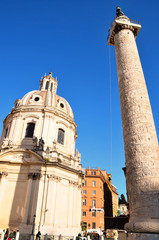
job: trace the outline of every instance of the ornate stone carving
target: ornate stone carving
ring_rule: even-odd
[[[154,221],[150,222],[150,221],[146,222],[135,222],[127,223],[125,226],[125,230],[129,231],[128,232],[145,233],[151,232],[152,233],[158,233],[159,225],[159,223]]]
[[[42,175],[41,173],[29,173],[28,176],[28,178],[34,180],[39,179],[43,176]]]
[[[44,145],[45,143],[42,137],[39,139],[39,149],[43,151],[44,149]]]
[[[127,17],[121,16],[119,8],[119,13],[115,19],[109,38],[109,43],[115,46],[116,57],[121,108],[124,142],[126,165],[126,177],[128,201],[129,202],[130,218],[129,223],[126,224],[126,230],[129,232],[144,232],[159,233],[159,166],[158,143],[148,94],[138,52],[135,41],[136,34],[140,27],[140,25],[132,23]]]
[[[73,185],[71,186],[76,187],[80,189],[82,186],[79,182],[75,181],[69,180],[69,185]]]
[[[0,172],[0,178],[5,177],[9,176],[7,175],[9,174],[5,171],[6,172]]]
[[[82,161],[81,160],[81,155],[77,149],[76,148],[75,155],[75,156],[78,162]]]
[[[63,179],[62,178],[53,174],[48,174],[47,177],[48,178],[53,181],[59,182]]]
[[[56,145],[57,143],[54,139],[53,144],[53,150],[56,150]]]
[[[2,144],[2,148],[12,148],[13,146],[13,142],[11,140],[5,139],[4,139]]]
[[[37,147],[38,145],[38,138],[36,137],[34,137],[33,140],[34,147]]]
[[[38,140],[37,136],[36,138],[35,136],[33,139],[34,149],[35,147],[37,151],[38,150],[43,151],[44,149],[44,145],[45,143],[42,137]]]

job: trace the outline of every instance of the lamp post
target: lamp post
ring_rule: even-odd
[[[36,215],[34,213],[33,218],[33,225],[32,229],[31,240],[35,239],[34,238],[35,224]]]

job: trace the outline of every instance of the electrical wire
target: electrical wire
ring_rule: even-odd
[[[112,86],[111,77],[111,60],[110,45],[109,47],[109,75],[110,89],[109,88],[110,92],[110,170],[111,172],[110,172],[112,176],[112,94],[111,86],[112,88],[111,84]]]

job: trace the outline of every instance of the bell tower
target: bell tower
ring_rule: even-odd
[[[126,169],[126,183],[130,214],[130,221],[125,225],[125,229],[129,232],[138,233],[149,233],[152,237],[153,233],[159,233],[159,169],[158,142],[153,117],[150,103],[142,68],[135,40],[141,28],[140,22],[129,20],[118,6],[116,13],[116,17],[109,30],[108,44],[115,46],[117,68],[120,99],[123,132],[125,153]],[[135,238],[132,239],[140,239],[134,234]],[[153,238],[141,238],[144,239],[155,239]]]

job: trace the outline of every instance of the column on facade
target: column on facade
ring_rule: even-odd
[[[49,117],[45,112],[44,114],[43,125],[42,132],[42,136],[41,136],[43,139],[46,145],[46,143],[48,138],[48,134],[49,128],[48,129],[49,125]]]
[[[51,93],[50,89],[51,85],[51,81],[49,81],[48,88],[46,93],[46,97],[45,104],[46,106],[50,106],[51,104]]]
[[[74,184],[75,184],[73,180],[72,185],[72,200],[71,211],[71,215],[70,215],[72,219],[71,220],[71,227],[74,227],[75,215],[75,189]]]
[[[73,216],[74,200],[74,192],[73,185],[73,181],[69,180],[69,184],[68,199],[68,210],[67,223],[68,227],[72,227],[73,225]]]
[[[76,201],[76,207],[75,205],[76,211],[76,223],[75,227],[80,228],[81,216],[81,194],[82,186],[79,182],[77,186],[76,190],[77,188]],[[77,207],[78,206],[80,207]]]
[[[25,212],[23,221],[24,223],[28,223],[30,220],[30,213],[31,209],[30,211],[31,205],[31,201],[33,193],[32,194],[33,182],[33,177],[31,172],[28,176],[28,181],[27,192],[25,202]]]
[[[53,90],[52,95],[52,106],[55,107],[56,107],[56,92],[57,91]],[[55,86],[55,83],[54,84]],[[54,87],[53,88],[54,90]]]
[[[58,196],[60,186],[61,178],[57,176],[53,175],[48,175],[48,181],[46,195],[45,205],[45,209],[44,222],[47,224],[52,225],[56,224],[56,223],[55,219],[57,218],[59,207],[63,208],[63,205],[59,205],[59,202],[58,197],[62,198],[62,195]],[[59,216],[58,217],[59,219]]]
[[[56,187],[57,191],[56,189],[55,204],[54,210],[53,221],[53,225],[55,226],[59,225],[57,223],[59,219],[59,208],[60,204],[59,203],[59,199],[61,198],[62,194],[60,192],[61,185],[60,181],[61,183],[61,178],[57,176],[54,176],[54,180],[56,183]],[[63,207],[62,205],[61,207]]]
[[[46,224],[54,226],[54,220],[56,204],[57,188],[57,182],[54,180],[53,175],[48,175],[49,181],[49,185],[48,190],[49,194],[48,195],[46,209],[48,209],[48,211],[46,220]]]
[[[39,173],[29,173],[28,177],[30,178],[30,181],[28,193],[28,201],[29,203],[27,207],[28,211],[26,213],[25,220],[26,222],[26,218],[28,224],[32,222],[33,216],[35,214],[36,214],[37,199],[37,195],[39,188],[39,181],[41,174]]]
[[[51,117],[50,115],[49,120],[48,127],[49,131],[48,129],[47,140],[47,145],[50,145],[48,146],[53,147],[53,142],[54,138],[53,135],[55,131],[54,120],[53,116]]]
[[[13,138],[13,137],[15,133],[15,126],[17,118],[15,117],[13,117],[13,119],[11,123],[11,127],[9,132],[8,139],[10,139],[12,142]]]
[[[0,172],[0,208],[4,206],[2,204],[4,197],[6,186],[7,180],[6,176],[7,178],[8,174],[7,172]]]
[[[41,191],[42,179],[43,175],[40,173],[35,173],[34,175],[35,185],[33,199],[32,207],[31,212],[31,220],[33,217],[35,213],[36,217],[36,222],[38,222],[38,217],[39,213],[38,202],[40,201]]]
[[[43,220],[43,226],[45,223],[47,218],[47,214],[49,209],[48,198],[50,193],[49,190],[49,181],[50,183],[49,179],[50,180],[47,174],[46,181],[45,192],[44,193],[45,195],[43,207],[44,211],[43,209],[44,213]]]
[[[72,211],[73,217],[73,226],[74,228],[78,228],[79,227],[80,219],[77,217],[81,216],[81,207],[80,208],[76,206],[81,206],[81,198],[80,190],[81,188],[78,182],[74,182],[73,187],[73,213]]]
[[[46,205],[48,190],[49,183],[48,178],[46,172],[44,175],[43,173],[43,178],[41,179],[39,187],[38,199],[37,212],[40,213],[36,215],[39,215],[39,229],[41,225],[44,225],[46,213],[47,212]]]
[[[20,134],[22,129],[20,127],[20,123],[22,118],[20,117],[22,116],[18,116],[16,119],[14,127],[15,130],[18,129],[18,131],[14,131],[12,139],[13,142],[17,142],[15,141],[20,140]]]
[[[68,138],[64,140],[66,141],[66,147],[70,155],[72,153],[71,150],[72,142],[71,144],[72,130],[72,126],[68,126],[66,130],[66,134],[65,135],[67,136],[64,136]]]

